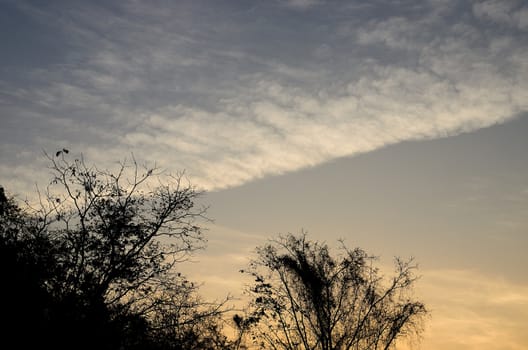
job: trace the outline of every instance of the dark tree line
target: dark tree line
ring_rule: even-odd
[[[102,170],[93,165],[88,166],[82,158],[70,160],[66,149],[48,157],[52,174],[49,186],[38,193],[39,203],[20,205],[0,187],[0,270],[2,281],[0,296],[2,324],[1,345],[16,344],[15,348],[96,349],[235,349],[255,346],[268,349],[387,349],[395,345],[395,340],[417,332],[426,310],[422,303],[414,300],[409,292],[415,281],[412,262],[397,260],[395,275],[387,285],[372,264],[373,259],[360,249],[350,250],[343,245],[341,256],[333,257],[326,245],[310,241],[305,234],[282,236],[257,250],[257,256],[243,272],[255,279],[248,291],[251,300],[245,313],[228,319],[226,300],[209,303],[200,298],[197,286],[178,273],[178,263],[185,261],[198,249],[204,249],[206,241],[200,225],[206,218],[206,209],[195,204],[201,193],[188,183],[183,175],[166,176],[156,169],[140,166],[134,159],[120,164],[115,171]],[[226,324],[231,324],[238,332],[234,339],[228,338],[223,331]]]
[[[199,298],[196,286],[174,271],[176,264],[187,259],[193,251],[203,248],[205,241],[198,220],[204,218],[205,208],[196,207],[195,202],[200,193],[184,181],[183,176],[160,177],[156,169],[143,168],[134,161],[121,164],[114,173],[86,165],[82,158],[69,161],[65,152],[60,151],[53,157],[49,156],[52,179],[49,187],[39,194],[39,203],[23,210],[2,191],[0,199],[0,250],[3,284],[1,300],[5,325],[3,341],[12,338],[13,344],[54,348],[119,349],[196,349],[221,348],[227,341],[219,331],[218,320],[223,311],[223,304],[207,304]]]

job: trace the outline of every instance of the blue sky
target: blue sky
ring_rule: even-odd
[[[382,256],[413,255],[423,262],[424,298],[439,309],[425,338],[425,348],[497,349],[491,338],[501,339],[505,349],[525,349],[528,340],[519,335],[518,322],[528,314],[525,249],[527,245],[528,171],[527,140],[528,126],[528,6],[522,1],[465,1],[443,0],[415,1],[335,1],[313,0],[219,1],[0,1],[0,119],[0,181],[11,193],[24,196],[48,179],[42,150],[50,152],[65,147],[104,167],[133,154],[137,158],[173,172],[184,170],[194,184],[206,190],[215,224],[210,230],[210,247],[190,270],[218,290],[218,283],[238,289],[237,266],[257,243],[276,233],[306,229],[316,238],[331,241],[340,237]],[[211,269],[214,259],[225,261],[227,265]],[[474,310],[493,309],[493,315]],[[492,308],[489,300],[501,300]],[[502,327],[493,334],[494,324]]]

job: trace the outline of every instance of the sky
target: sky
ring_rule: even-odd
[[[245,265],[255,246],[280,233],[307,231],[311,238],[332,243],[342,237],[349,246],[359,246],[380,257],[380,263],[389,266],[392,256],[414,256],[420,265],[420,279],[416,291],[432,312],[421,342],[414,347],[428,349],[527,349],[528,337],[524,328],[528,313],[528,120],[528,5],[523,1],[459,1],[449,0],[397,1],[265,0],[195,1],[50,1],[0,0],[0,184],[21,198],[48,179],[44,151],[51,153],[64,147],[105,168],[130,155],[173,172],[184,170],[194,185],[208,192],[203,199],[210,207],[209,244],[187,271],[204,285],[204,293],[211,296],[228,292],[237,293],[244,281],[237,271]]]

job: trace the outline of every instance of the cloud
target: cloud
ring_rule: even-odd
[[[488,0],[489,1],[478,2],[473,5],[473,11],[476,17],[483,20],[488,20],[501,25],[518,27],[516,28],[523,30],[528,29],[528,7],[520,1],[510,0],[506,1]]]
[[[61,53],[47,60],[34,60],[29,68],[12,64],[8,67],[25,78],[0,80],[1,108],[7,127],[0,132],[6,147],[40,156],[40,149],[52,150],[66,146],[103,165],[133,153],[140,159],[151,160],[173,172],[184,168],[198,186],[212,190],[235,186],[266,176],[281,174],[316,165],[341,157],[367,152],[402,141],[444,137],[504,122],[528,110],[528,64],[524,58],[528,56],[527,36],[520,34],[525,28],[526,8],[518,2],[478,2],[468,5],[452,1],[430,1],[415,5],[371,4],[301,1],[288,4],[318,10],[290,12],[268,3],[253,6],[236,4],[203,6],[193,2],[144,4],[127,2],[105,6],[76,2],[67,8],[13,2],[25,19],[45,26],[42,36],[60,35],[65,43]],[[9,167],[24,166],[34,174],[34,165],[21,165],[15,155],[4,152],[6,163],[0,174],[9,181]]]
[[[317,0],[283,0],[282,3],[287,6],[298,9],[306,9],[312,7],[321,3],[321,1]]]

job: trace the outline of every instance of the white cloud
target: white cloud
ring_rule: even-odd
[[[470,68],[445,66],[441,56],[430,54],[435,73],[398,68],[373,66],[376,75],[347,84],[347,94],[320,99],[317,93],[313,94],[272,81],[254,81],[246,89],[253,92],[244,106],[237,99],[218,105],[222,112],[211,112],[204,109],[176,106],[161,110],[147,118],[132,135],[137,135],[129,141],[149,149],[164,144],[170,146],[175,153],[189,159],[188,167],[198,181],[212,188],[231,186],[268,174],[278,174],[317,164],[335,158],[365,152],[403,140],[440,137],[468,131],[502,122],[520,111],[524,107],[510,102],[519,98],[511,83],[496,72],[491,64],[469,62]],[[438,76],[458,73],[461,79],[454,81]],[[207,162],[206,167],[192,167],[198,161]]]
[[[420,43],[415,42],[417,35],[418,26],[404,18],[400,17],[393,17],[384,21],[367,23],[366,27],[357,28],[358,43],[363,44],[382,44],[392,48],[397,48],[408,49]]]
[[[478,2],[473,5],[473,11],[476,17],[485,20],[489,20],[498,24],[509,26],[514,26],[521,30],[524,30],[528,28],[528,7],[522,4],[522,1],[512,0],[488,0],[486,1]]]
[[[405,140],[444,137],[504,122],[528,109],[528,85],[527,40],[514,31],[523,26],[525,9],[517,3],[479,2],[463,11],[450,2],[437,2],[408,7],[344,6],[322,2],[316,5],[321,17],[295,12],[295,26],[280,8],[261,6],[244,9],[203,7],[192,3],[176,4],[163,8],[122,5],[120,15],[105,7],[74,8],[57,22],[61,32],[70,33],[72,42],[81,46],[78,52],[70,52],[61,64],[36,67],[29,75],[31,84],[2,82],[3,99],[12,107],[3,110],[12,124],[21,129],[30,123],[39,134],[11,141],[26,151],[67,147],[90,154],[93,161],[106,163],[133,153],[139,158],[150,160],[173,171],[185,169],[198,186],[215,189],[238,185],[264,176],[284,173],[319,164],[336,158],[366,152]],[[470,19],[472,15],[496,23],[517,18],[517,27],[496,34],[486,26],[488,21]],[[40,19],[52,17],[54,11],[27,5],[24,11]],[[315,5],[312,0],[303,6]]]
[[[301,9],[306,9],[312,7],[321,3],[323,1],[317,0],[281,0],[281,2],[287,6],[294,8]]]

